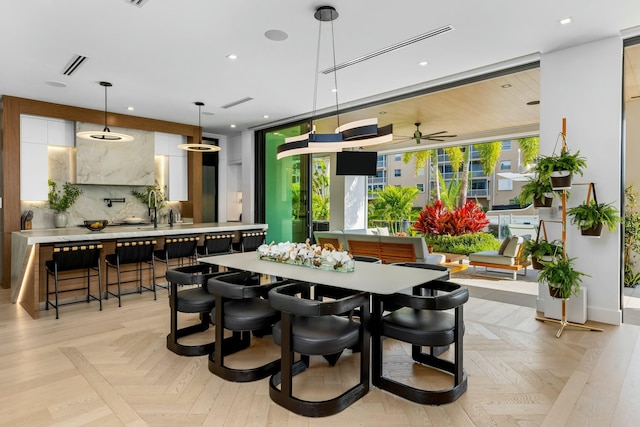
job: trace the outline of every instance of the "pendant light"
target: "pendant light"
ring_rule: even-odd
[[[209,144],[204,144],[200,139],[200,143],[180,144],[177,148],[187,151],[200,152],[213,152],[220,151],[221,147],[215,145]],[[201,107],[205,105],[203,102],[197,102],[193,103],[198,106],[198,128],[200,129],[200,133],[202,132],[201,123]]]
[[[285,138],[285,143],[277,147],[277,160],[295,155],[331,152],[339,152],[349,148],[368,147],[393,141],[392,124],[379,128],[377,118],[360,120],[340,125],[338,104],[337,77],[335,54],[335,43],[333,29],[333,22],[339,15],[335,8],[331,6],[321,6],[316,9],[314,17],[319,23],[314,92],[314,102],[311,120],[311,132],[295,137]],[[324,134],[316,133],[313,121],[316,112],[317,84],[318,80],[321,36],[323,22],[331,22],[331,31],[333,51],[333,59],[334,65],[333,69],[335,89],[336,109],[336,116],[338,120],[338,126],[334,133]]]
[[[135,140],[132,136],[120,133],[111,132],[107,124],[107,88],[112,86],[112,84],[108,82],[99,82],[100,85],[104,87],[105,93],[104,100],[105,98],[104,119],[104,127],[103,131],[88,131],[78,132],[77,135],[79,138],[96,141],[105,142],[129,142]]]

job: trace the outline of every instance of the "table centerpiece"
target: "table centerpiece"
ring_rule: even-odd
[[[257,250],[258,259],[263,260],[303,266],[307,267],[333,271],[346,272],[354,271],[355,267],[355,262],[349,252],[341,250],[342,248],[337,249],[331,244],[320,245],[316,244],[310,244],[309,239],[304,243],[299,243],[285,242],[265,244],[261,245]]]

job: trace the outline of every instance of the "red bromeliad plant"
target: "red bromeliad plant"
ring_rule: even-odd
[[[417,220],[413,225],[414,229],[424,234],[443,235],[449,235],[454,236],[479,232],[489,225],[489,221],[485,213],[479,205],[469,199],[463,206],[452,211],[446,209],[440,200],[436,200],[433,206],[427,206],[421,211]]]

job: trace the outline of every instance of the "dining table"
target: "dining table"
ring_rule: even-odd
[[[416,268],[387,264],[379,264],[356,261],[354,270],[349,272],[330,270],[326,270],[299,265],[260,259],[257,252],[245,252],[198,258],[200,263],[204,263],[294,280],[304,281],[356,291],[374,294],[390,294],[402,291],[427,282],[448,277],[448,272],[444,271]]]

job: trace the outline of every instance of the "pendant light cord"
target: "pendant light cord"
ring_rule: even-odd
[[[322,28],[322,21],[318,20],[318,33],[316,53],[315,81],[314,82],[314,91],[312,111],[311,122],[311,127],[310,132],[315,133],[314,123],[314,119],[316,114],[317,96],[319,72],[320,49]]]
[[[107,90],[108,86],[106,85],[104,85],[105,91],[105,99],[104,116],[104,120],[105,126],[103,131],[106,132],[110,132],[110,129],[108,128],[107,121]]]
[[[333,56],[333,72],[334,76],[335,96],[336,109],[337,127],[340,127],[340,122],[339,111],[338,104],[339,106],[338,97],[338,92],[337,73],[336,64],[335,43],[333,19],[331,21],[332,46]],[[316,70],[316,76],[318,73]]]

